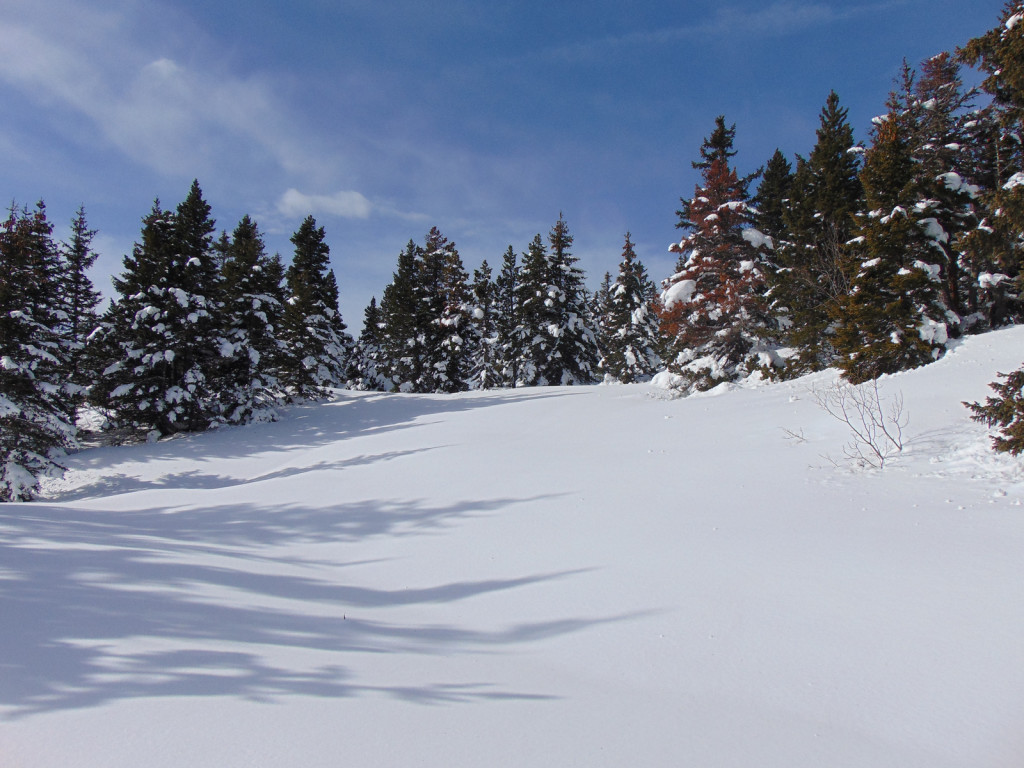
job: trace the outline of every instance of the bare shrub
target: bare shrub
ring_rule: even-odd
[[[910,420],[905,411],[902,393],[883,399],[876,380],[857,385],[839,379],[829,387],[813,389],[811,393],[817,405],[850,429],[851,439],[843,448],[844,457],[861,467],[883,468],[888,461],[901,453],[904,447],[903,432]]]

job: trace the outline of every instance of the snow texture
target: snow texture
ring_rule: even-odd
[[[1024,472],[1019,461],[991,453],[985,428],[971,421],[959,401],[984,398],[996,373],[1019,366],[1024,327],[966,338],[935,364],[880,380],[883,399],[902,393],[910,419],[905,451],[881,472],[828,464],[850,437],[845,426],[818,409],[809,390],[833,385],[834,370],[791,382],[730,384],[681,400],[652,385],[488,391],[445,396],[339,392],[331,403],[285,408],[280,421],[127,447],[91,449],[69,457],[66,477],[44,483],[44,500],[0,508],[0,764],[35,768],[338,767],[785,766],[789,768],[1010,768],[1024,759],[1024,600]]]

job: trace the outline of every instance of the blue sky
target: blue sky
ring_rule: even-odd
[[[308,212],[326,229],[346,321],[357,330],[370,295],[381,296],[402,246],[436,226],[457,245],[470,271],[485,258],[494,266],[510,243],[520,252],[564,212],[592,287],[616,266],[627,229],[655,280],[669,275],[679,196],[691,194],[697,177],[690,164],[718,114],[737,124],[737,165],[746,173],[763,164],[778,146],[790,157],[811,150],[820,109],[830,89],[836,89],[862,141],[905,57],[913,64],[996,26],[1003,0],[799,0],[647,1],[469,0],[250,0],[245,5],[195,0],[0,0],[0,193],[25,204],[43,198],[61,234],[78,205],[84,203],[101,257],[94,278],[105,292],[155,198],[174,207],[198,178],[220,228],[230,231],[246,212],[256,218],[271,250],[290,256],[288,238]]]

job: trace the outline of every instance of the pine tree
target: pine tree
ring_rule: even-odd
[[[911,192],[915,169],[905,101],[898,93],[890,97],[890,112],[876,124],[872,146],[867,150],[862,175],[869,213],[862,218],[858,250],[861,261],[850,290],[837,311],[836,348],[840,355],[837,363],[848,380],[857,383],[930,362],[940,354],[945,340],[945,319],[931,271],[914,257],[925,239],[925,233],[912,214],[914,199]]]
[[[1024,262],[1024,1],[1007,0],[997,26],[985,34],[968,42],[958,53],[960,60],[985,73],[981,88],[992,97],[993,103],[985,113],[991,126],[991,177],[982,196],[986,217],[983,223],[987,230],[971,236],[974,241],[967,244],[978,262],[990,264],[997,273],[992,287],[997,295],[992,298],[1000,305],[992,308],[996,324],[1012,313],[1003,305],[1005,285],[1003,275],[1020,282],[1021,267]],[[1022,311],[1018,305],[1016,315]]]
[[[411,391],[422,370],[424,340],[419,336],[417,322],[417,265],[423,250],[411,239],[399,255],[397,266],[391,283],[385,288],[380,306],[382,321],[382,344],[384,363],[384,373],[390,381],[389,389],[401,391]]]
[[[69,415],[71,411],[69,392],[62,379],[66,363],[60,328],[68,319],[62,308],[60,261],[42,201],[32,213],[12,206],[0,232],[0,501],[28,501],[38,489],[38,477],[61,468],[58,462],[63,450],[75,446],[75,429]]]
[[[550,254],[549,265],[551,270],[549,296],[553,294],[556,324],[554,329],[549,329],[553,336],[552,353],[543,374],[548,383],[566,385],[591,383],[595,380],[598,357],[596,335],[589,318],[584,273],[577,265],[578,259],[570,253],[573,239],[562,214],[549,234]]]
[[[356,369],[354,388],[363,391],[387,391],[392,383],[385,373],[383,346],[383,320],[382,313],[376,302],[376,298],[372,297],[364,312],[363,328],[357,341],[354,353]]]
[[[323,226],[319,228],[313,216],[307,216],[291,239],[295,249],[292,262],[285,272],[287,298],[284,309],[281,337],[287,351],[287,362],[282,372],[282,379],[295,397],[322,397],[330,387],[345,386],[354,342],[348,333],[338,305],[339,291],[334,273],[330,266],[330,251]]]
[[[470,361],[465,348],[465,337],[469,332],[468,277],[454,243],[450,241],[435,227],[429,231],[418,263],[417,296],[417,336],[422,339],[423,358],[414,389],[418,392],[453,392],[465,390],[470,373]]]
[[[97,309],[103,298],[95,288],[87,272],[94,264],[98,256],[91,248],[97,230],[90,229],[87,222],[84,206],[80,206],[71,222],[70,238],[60,246],[63,278],[61,284],[61,303],[66,316],[61,325],[61,334],[64,338],[67,350],[66,380],[76,388],[76,395],[70,402],[80,403],[84,394],[99,374],[86,348],[89,337],[99,324],[99,315]]]
[[[516,363],[517,374],[514,386],[537,386],[549,383],[544,376],[546,362],[551,354],[551,329],[556,327],[555,301],[558,293],[549,283],[550,267],[547,251],[542,238],[538,232],[523,255],[516,288],[516,304],[518,311],[518,322],[515,332],[515,345],[519,353]]]
[[[518,368],[521,354],[517,330],[520,320],[518,299],[520,272],[515,251],[510,244],[503,256],[502,268],[495,281],[495,345],[502,386],[516,386],[519,372]]]
[[[283,400],[280,373],[282,358],[282,343],[278,340],[284,314],[283,265],[278,256],[268,257],[256,222],[246,215],[239,223],[223,250],[222,270],[224,290],[222,367],[219,384],[220,412],[227,423],[240,424],[276,418],[275,408]]]
[[[630,383],[650,377],[661,363],[657,350],[660,343],[659,322],[652,306],[654,288],[642,263],[637,260],[630,234],[626,233],[618,276],[614,284],[608,287],[603,305],[603,317],[601,325],[602,351],[601,370],[615,381]]]
[[[905,97],[909,107],[906,117],[911,123],[911,140],[915,169],[908,194],[914,201],[912,216],[925,235],[924,249],[915,254],[923,264],[933,265],[952,332],[959,333],[962,325],[968,328],[978,323],[977,291],[980,275],[975,270],[978,263],[968,255],[967,244],[973,232],[986,233],[987,227],[981,224],[980,189],[975,182],[974,154],[976,115],[970,108],[974,93],[965,90],[959,73],[960,65],[948,54],[944,53],[923,62],[919,79],[912,80],[912,92]],[[968,312],[975,316],[963,320]]]
[[[1008,452],[1012,455],[1017,456],[1024,452],[1024,367],[1009,374],[997,374],[1005,381],[989,384],[998,396],[986,398],[986,403],[964,403],[972,412],[971,419],[985,423],[990,427],[998,426],[1000,434],[992,437],[992,447],[998,452]]]
[[[497,323],[498,319],[497,288],[492,278],[492,270],[485,259],[480,268],[474,271],[473,280],[470,288],[471,326],[472,331],[468,347],[468,353],[472,364],[469,382],[470,389],[489,389],[500,386],[503,380]]]
[[[847,120],[847,110],[840,107],[837,94],[833,90],[821,112],[816,143],[808,159],[800,158],[781,211],[784,231],[773,253],[777,268],[769,277],[772,312],[780,319],[779,342],[793,350],[784,370],[787,375],[798,375],[828,367],[835,359],[833,319],[840,303],[849,291],[850,271],[845,250],[854,228],[854,215],[863,207],[863,191],[859,176],[859,147],[855,146],[853,132]]]
[[[694,165],[701,170],[702,183],[696,186],[693,198],[681,200],[678,227],[688,230],[684,238],[669,249],[681,255],[677,270],[663,285],[660,313],[669,370],[679,375],[682,389],[709,389],[721,382],[735,380],[755,371],[762,363],[761,341],[770,322],[764,297],[764,272],[767,264],[765,236],[751,226],[754,215],[747,190],[751,177],[740,178],[730,164],[733,130],[725,131],[722,117],[716,119],[716,129],[700,151],[704,161]]]
[[[577,259],[571,255],[572,237],[562,216],[549,233],[550,253],[539,234],[532,241],[523,259],[517,294],[519,321],[516,332],[519,355],[517,386],[542,386],[590,383],[594,380],[597,358],[597,345],[595,333],[589,322],[582,271],[576,266]]]
[[[144,219],[140,242],[135,245],[132,256],[124,259],[124,273],[113,281],[118,295],[103,319],[101,341],[107,364],[94,390],[94,400],[109,411],[114,426],[157,436],[184,431],[197,431],[222,421],[216,389],[225,340],[221,336],[222,287],[212,251],[213,220],[197,182],[193,182],[190,192],[174,213],[163,210],[158,200]]]
[[[786,227],[782,213],[788,201],[790,189],[793,181],[792,166],[779,149],[776,150],[766,166],[756,193],[752,201],[756,209],[755,224],[760,231],[771,237],[774,243],[780,242]]]

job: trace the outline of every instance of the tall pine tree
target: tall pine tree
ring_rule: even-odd
[[[286,294],[281,337],[284,342],[288,361],[282,372],[282,380],[296,397],[320,397],[327,393],[327,388],[345,386],[354,342],[348,333],[339,308],[339,290],[334,273],[330,266],[330,251],[323,226],[319,228],[313,216],[307,216],[290,240],[294,246],[293,260],[285,272]]]
[[[925,234],[912,213],[914,199],[910,190],[915,171],[905,99],[900,94],[890,96],[890,112],[876,124],[872,145],[866,153],[862,177],[869,211],[862,219],[857,252],[860,258],[859,269],[852,279],[851,289],[836,313],[838,324],[834,342],[839,355],[837,363],[848,380],[857,383],[928,363],[939,355],[945,340],[944,314],[931,270],[913,257]]]
[[[780,343],[793,351],[784,370],[789,375],[798,375],[827,367],[835,360],[833,319],[840,303],[849,291],[851,274],[845,246],[853,235],[854,217],[863,207],[863,191],[859,176],[859,147],[855,145],[846,109],[840,107],[838,95],[833,90],[821,112],[816,144],[808,158],[800,158],[781,211],[783,231],[777,241],[774,256],[776,267],[769,280],[772,311],[779,319]]]
[[[702,160],[693,166],[701,171],[701,182],[690,199],[682,199],[678,227],[687,231],[683,239],[669,248],[680,255],[676,273],[664,282],[660,311],[662,331],[667,337],[666,353],[669,369],[680,377],[680,387],[686,390],[705,389],[746,376],[763,364],[762,341],[770,322],[763,290],[768,251],[766,237],[752,226],[755,212],[749,200],[748,186],[752,177],[740,177],[730,165],[734,128],[725,129],[723,117],[718,117],[715,130],[701,148]]]
[[[658,351],[660,343],[659,320],[653,308],[654,288],[643,265],[637,258],[629,233],[626,233],[618,275],[614,284],[609,286],[604,304],[604,316],[601,324],[602,354],[600,369],[615,382],[628,383],[649,378],[661,363]]]
[[[140,241],[124,261],[124,273],[113,281],[118,294],[104,318],[102,345],[107,364],[94,390],[94,400],[108,411],[114,426],[155,436],[200,430],[222,420],[216,390],[223,349],[219,316],[223,306],[220,277],[212,246],[213,219],[197,182],[193,182],[190,192],[174,213],[163,210],[158,200],[144,221]]]
[[[52,227],[46,216],[45,206],[40,202],[33,212],[12,207],[0,231],[0,501],[28,501],[37,490],[39,477],[60,468],[59,456],[76,441],[70,394],[64,383],[66,357],[60,327],[68,319],[62,307],[60,258],[52,237]]]
[[[238,224],[223,252],[224,307],[221,314],[224,340],[219,391],[222,417],[229,423],[239,424],[276,418],[275,408],[282,401],[282,385],[280,379],[283,350],[279,339],[284,311],[284,268],[279,256],[268,257],[256,222],[246,215]]]

